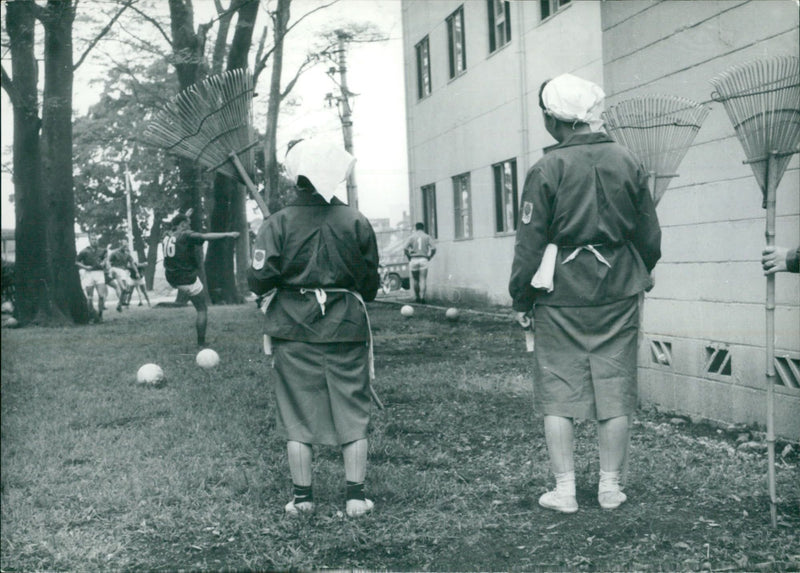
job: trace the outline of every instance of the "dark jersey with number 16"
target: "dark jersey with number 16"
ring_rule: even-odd
[[[164,257],[165,276],[170,285],[175,287],[194,283],[198,276],[198,259],[196,251],[196,247],[203,244],[204,240],[200,233],[189,230],[169,233],[162,239],[162,246]]]

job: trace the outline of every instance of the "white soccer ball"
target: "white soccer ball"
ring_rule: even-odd
[[[412,306],[408,305],[404,305],[401,309],[401,315],[405,317],[409,317],[413,316],[414,312],[414,308]]]
[[[1,310],[3,314],[13,314],[14,308],[14,304],[10,301],[5,301],[0,306],[0,310]]]
[[[448,308],[445,314],[446,318],[451,321],[457,321],[460,315],[458,308],[454,308],[450,307],[452,308]]]
[[[209,369],[215,367],[219,362],[219,356],[213,349],[207,348],[202,350],[197,354],[196,359],[196,363],[201,367],[205,369]]]
[[[141,384],[154,385],[160,384],[164,379],[164,373],[160,366],[151,362],[140,367],[137,373],[137,382]]]

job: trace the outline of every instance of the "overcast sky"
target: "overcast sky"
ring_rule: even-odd
[[[374,23],[389,40],[376,43],[355,43],[348,46],[348,86],[356,95],[353,108],[354,152],[357,158],[356,171],[360,210],[369,218],[390,218],[392,224],[398,223],[408,209],[408,194],[401,17],[400,0],[341,0],[336,4],[313,15],[289,35],[282,82],[287,82],[317,37],[317,30],[328,30],[349,22]],[[343,140],[340,121],[335,109],[327,108],[325,95],[338,89],[326,72],[330,65],[324,64],[304,74],[292,94],[300,105],[281,116],[278,135],[279,160],[286,142],[301,137],[324,137],[341,144]],[[74,102],[76,113],[81,114],[97,99],[97,86],[84,88],[99,70],[98,66],[84,65],[79,68],[75,83]],[[10,161],[13,123],[10,104],[4,91],[2,97],[2,132],[3,162]],[[14,228],[14,212],[8,196],[14,191],[10,176],[2,174],[2,228]],[[258,90],[261,94],[254,102],[257,127],[263,133],[269,77],[268,69],[261,75]],[[214,12],[213,0],[195,0],[195,25],[206,20]],[[320,0],[293,0],[292,21],[318,4]],[[90,10],[99,0],[85,0],[79,4],[79,10]],[[10,56],[3,64],[10,73]]]

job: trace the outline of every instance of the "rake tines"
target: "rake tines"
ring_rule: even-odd
[[[657,205],[665,192],[672,178],[677,176],[677,169],[706,117],[709,111],[707,107],[685,98],[666,95],[648,95],[634,97],[609,108],[603,113],[607,131],[616,141],[625,146],[636,156],[653,178],[652,191],[654,203]]]
[[[208,77],[181,92],[153,117],[145,132],[145,139],[150,143],[173,153],[196,161],[210,170],[214,170],[247,184],[247,182],[230,159],[231,152],[237,155],[251,181],[254,170],[253,154],[249,152],[254,145],[251,126],[253,89],[252,78],[246,70],[239,69]]]
[[[791,56],[778,56],[773,58],[757,60],[732,67],[710,80],[716,91],[712,95],[713,99],[722,103],[729,117],[762,192],[766,194],[768,156],[775,154],[775,167],[768,177],[780,180],[793,154],[797,152],[800,141],[800,67],[798,58]]]

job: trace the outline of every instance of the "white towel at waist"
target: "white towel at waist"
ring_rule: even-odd
[[[531,281],[531,286],[538,289],[543,289],[549,292],[553,292],[553,287],[555,266],[558,250],[558,246],[552,243],[547,245],[540,264]]]

